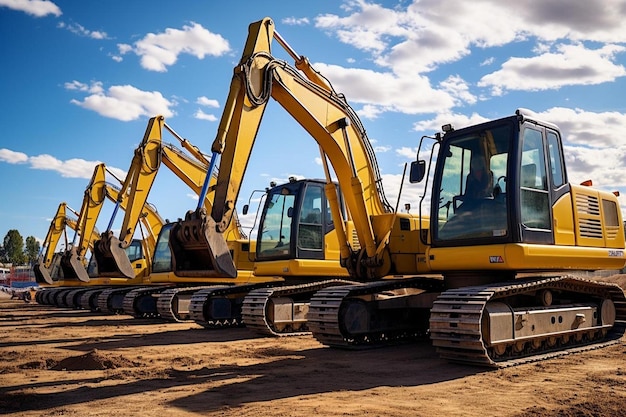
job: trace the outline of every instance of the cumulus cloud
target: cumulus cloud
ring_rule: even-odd
[[[626,146],[626,113],[621,113],[616,111],[604,112],[593,112],[580,109],[575,109],[560,107],[554,107],[537,114],[541,119],[549,121],[559,126],[565,141],[570,144],[587,148],[610,148]],[[623,166],[626,161],[625,159],[619,166]]]
[[[344,93],[350,103],[358,103],[370,106],[363,112],[367,115],[375,115],[382,111],[395,111],[409,114],[428,113],[440,111],[451,108],[455,103],[455,99],[449,94],[441,90],[437,90],[432,87],[427,77],[413,75],[409,76],[398,75],[391,72],[379,72],[367,69],[351,68],[346,68],[339,66],[320,63],[315,63],[314,67],[331,80],[335,89],[339,92]]]
[[[13,164],[17,164],[24,163],[28,161],[28,157],[25,153],[17,152],[4,148],[0,149],[0,161],[9,163]]]
[[[118,44],[119,53],[123,55],[131,51],[140,57],[141,66],[147,70],[161,72],[167,71],[167,67],[172,65],[177,61],[179,54],[188,54],[202,60],[206,55],[215,56],[220,56],[230,51],[228,41],[218,34],[212,33],[201,25],[193,22],[189,25],[183,26],[182,30],[178,29],[168,28],[164,32],[156,34],[150,33],[132,45],[124,44]]]
[[[623,195],[626,191],[624,183],[622,170],[617,168],[626,165],[626,114],[614,111],[608,112],[593,112],[577,109],[555,107],[536,114],[538,117],[556,124],[560,129],[564,146],[564,153],[570,182],[577,183],[591,179],[594,185],[600,188],[609,190],[620,189]]]
[[[535,2],[524,1],[511,4],[495,0],[485,0],[475,3],[459,0],[415,0],[405,8],[397,7],[389,8],[364,0],[354,0],[344,3],[348,16],[325,14],[315,17],[315,25],[340,41],[372,55],[372,61],[397,80],[417,78],[446,64],[457,62],[471,54],[475,48],[495,48],[523,40],[537,43],[537,48],[527,51],[530,56],[508,60],[500,70],[483,77],[480,86],[491,87],[497,95],[509,88],[532,90],[558,88],[564,85],[593,84],[610,81],[626,75],[622,66],[615,63],[615,56],[623,51],[623,35],[626,31],[626,22],[621,17],[626,10],[626,2],[622,0],[611,1],[593,0],[588,3],[566,7],[558,0]],[[446,103],[432,111],[449,108],[450,99],[458,105],[473,104],[477,98],[468,89],[453,89],[468,84],[462,80],[449,79],[435,88],[425,89],[427,100],[433,92],[450,95]],[[382,107],[388,111],[406,111],[404,106],[386,106],[383,92]],[[597,42],[606,44],[595,49],[583,46],[583,42]],[[479,67],[487,67],[495,61],[488,57]]]
[[[50,14],[58,17],[62,14],[61,9],[56,4],[51,1],[43,0],[0,0],[0,7],[7,7],[7,8],[23,12],[36,17],[43,17]]]
[[[130,85],[124,85],[112,86],[107,90],[104,89],[101,82],[94,82],[89,85],[77,81],[73,81],[65,84],[65,89],[91,93],[82,100],[72,99],[71,103],[90,110],[94,111],[103,116],[123,121],[127,121],[136,120],[143,116],[151,117],[155,114],[160,114],[167,118],[174,116],[175,114],[171,108],[176,104],[163,97],[161,93],[157,91],[144,91]]]
[[[199,109],[194,113],[194,118],[201,120],[206,120],[212,122],[218,121],[216,116],[212,114],[208,114]]]
[[[457,129],[485,122],[489,120],[489,119],[476,113],[469,115],[454,113],[441,113],[433,118],[414,123],[413,128],[416,132],[423,134],[430,135],[440,132],[443,125],[450,124]]]
[[[218,100],[212,99],[210,99],[204,96],[202,96],[197,98],[196,103],[203,106],[217,108],[220,106]]]
[[[528,58],[512,57],[503,64],[501,69],[485,76],[479,81],[478,86],[487,87],[492,87],[497,94],[505,90],[522,90],[531,91],[555,89],[568,85],[590,85],[613,81],[618,77],[626,76],[626,69],[621,65],[615,64],[614,59],[617,54],[626,51],[626,47],[615,45],[609,45],[596,49],[590,49],[581,44],[555,45],[555,51]]]
[[[93,172],[95,166],[101,163],[100,161],[92,161],[76,158],[65,160],[61,160],[49,154],[43,154],[32,156],[28,156],[27,154],[4,148],[0,150],[0,161],[13,164],[27,164],[31,169],[53,171],[66,178],[80,178],[91,179]],[[113,167],[107,167],[117,178],[124,178],[126,175],[126,171]]]

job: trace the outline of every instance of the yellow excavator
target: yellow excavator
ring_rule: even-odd
[[[66,243],[65,253],[58,258],[64,273],[68,273],[68,278],[74,278],[87,283],[89,279],[84,267],[84,258],[80,258],[92,242],[91,233],[95,230],[95,224],[105,198],[105,176],[106,168],[104,164],[99,164],[94,167],[93,175],[85,191],[82,206],[78,216],[78,222],[71,246]],[[46,250],[42,252],[43,258],[33,266],[38,283],[53,285],[55,280],[50,275],[50,267],[56,246],[59,241],[61,234],[65,229],[66,217],[66,206],[63,202],[59,207],[49,229],[42,248]],[[61,257],[68,263],[79,262],[75,265],[75,272],[62,265]],[[82,239],[79,246],[76,241],[79,235]],[[75,255],[71,259],[67,256],[70,252]]]
[[[136,272],[133,279],[117,276],[100,276],[92,260],[88,266],[86,256],[88,248],[93,252],[93,244],[101,237],[95,226],[104,202],[107,198],[116,203],[125,211],[128,201],[116,186],[106,182],[106,168],[104,164],[98,164],[94,169],[94,174],[85,192],[82,207],[78,216],[76,232],[81,236],[76,243],[76,234],[71,245],[66,245],[66,250],[57,254],[59,260],[58,273],[53,276],[47,275],[47,284],[55,288],[44,291],[43,303],[64,307],[79,307],[98,311],[98,297],[106,288],[140,284],[147,281],[153,251],[155,246],[156,236],[164,222],[154,207],[146,202],[140,216],[143,240],[135,239],[127,250]],[[58,230],[53,219],[50,230]],[[44,268],[36,267],[36,271]]]
[[[234,278],[223,279],[220,271],[204,274],[178,274],[178,265],[172,262],[174,258],[171,253],[180,250],[169,241],[170,232],[178,226],[177,222],[162,225],[159,235],[152,246],[154,254],[144,285],[108,288],[97,298],[101,311],[125,312],[136,317],[160,317],[173,320],[189,319],[189,300],[196,291],[214,284],[254,284],[279,281],[279,277],[268,277],[258,278],[252,274],[252,261],[249,257],[251,242],[244,234],[239,223],[235,221],[229,230],[225,247],[237,261]],[[136,150],[120,195],[129,200],[118,238],[110,230],[115,216],[114,212],[108,228],[94,245],[94,256],[100,275],[125,276],[131,275],[131,262],[128,258],[127,249],[142,214],[138,208],[144,205],[156,178],[157,173],[163,164],[194,192],[199,195],[207,173],[206,159],[201,151],[179,135],[167,124],[161,115],[150,119],[142,141]],[[171,133],[191,156],[171,144],[164,144],[162,136],[164,131]],[[210,199],[206,197],[198,200],[203,210],[210,209]],[[186,256],[193,261],[193,252]],[[186,232],[191,235],[195,233],[193,229]]]
[[[38,259],[33,268],[37,283],[44,288],[54,286],[58,281],[63,279],[63,273],[61,267],[61,258],[64,252],[56,252],[56,248],[63,235],[65,243],[64,247],[69,247],[69,241],[67,238],[67,227],[73,230],[77,233],[80,230],[79,225],[79,220],[80,214],[67,205],[67,203],[63,202],[59,205],[56,213],[52,221],[41,249]],[[36,300],[41,304],[47,304],[49,300],[45,300],[38,298],[45,292],[39,291],[36,294]],[[99,232],[94,228],[91,238],[91,242],[95,241],[99,236]],[[68,215],[69,210],[75,217]]]
[[[56,249],[62,237],[66,240],[65,246],[67,246],[67,241],[66,226],[70,225],[67,211],[68,209],[75,213],[64,201],[58,205],[57,211],[51,222],[37,260],[33,267],[33,270],[38,284],[43,286],[50,285],[54,283],[52,275],[56,275],[59,268],[60,258],[57,254]],[[74,219],[72,229],[76,231],[77,223]]]
[[[522,109],[511,116],[458,130],[447,126],[434,136],[438,151],[433,169],[419,158],[411,166],[411,183],[429,178],[430,209],[422,213],[426,190],[418,214],[398,212],[385,198],[375,156],[360,120],[343,95],[336,93],[328,81],[318,73],[277,34],[270,18],[251,24],[243,56],[235,70],[218,134],[212,148],[213,158],[222,153],[211,216],[205,222],[205,243],[210,246],[221,238],[230,223],[237,196],[262,116],[270,96],[295,118],[319,145],[326,177],[325,191],[339,245],[341,262],[353,279],[362,283],[324,288],[311,297],[307,319],[314,336],[323,343],[337,348],[382,345],[411,337],[429,334],[442,357],[455,361],[496,366],[505,366],[607,343],[623,335],[626,316],[626,297],[617,285],[577,278],[566,271],[620,269],[625,265],[625,245],[621,211],[615,194],[568,182],[559,128]],[[301,188],[278,187],[268,196],[262,216],[290,221],[289,236],[262,231],[257,238],[257,266],[263,249],[280,244],[275,256],[293,256],[306,223],[302,204],[277,204]],[[275,38],[296,61],[296,69],[272,56],[270,45]],[[208,249],[227,268],[222,243]],[[481,180],[467,178],[480,166],[486,171]],[[332,166],[340,188],[330,180]],[[249,311],[260,310],[250,303]],[[342,211],[341,198],[348,210]],[[265,295],[267,305],[273,296]],[[302,201],[299,194],[292,201]]]

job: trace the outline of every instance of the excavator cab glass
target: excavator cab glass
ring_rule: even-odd
[[[476,130],[455,136],[445,141],[441,150],[436,174],[441,184],[433,188],[439,191],[437,196],[439,203],[434,214],[437,220],[435,234],[435,238],[440,244],[451,243],[458,244],[463,241],[475,243],[482,238],[492,244],[494,238],[506,238],[509,234],[508,222],[509,204],[507,197],[507,171],[513,126],[509,123],[480,130]]]
[[[155,247],[152,264],[152,272],[158,273],[161,272],[171,272],[173,268],[172,265],[172,253],[169,244],[171,230],[176,223],[170,223],[163,226],[159,234]]]
[[[324,259],[324,240],[327,233],[334,229],[329,204],[324,193],[324,182],[311,180],[295,181],[270,189],[267,196],[261,217],[257,242],[257,260],[300,259]]]
[[[438,159],[433,187],[433,201],[439,201],[431,214],[437,221],[433,230],[433,245],[438,246],[456,246],[513,242],[555,244],[555,233],[553,227],[553,205],[570,191],[565,168],[559,132],[555,126],[518,115],[447,133],[444,137]]]
[[[270,191],[265,203],[264,216],[261,220],[259,230],[259,235],[257,239],[257,259],[269,258],[280,259],[292,257],[290,245],[291,231],[291,227],[293,216],[292,214],[298,192],[287,184],[276,189],[277,192]]]

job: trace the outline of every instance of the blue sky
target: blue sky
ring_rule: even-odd
[[[595,187],[626,194],[623,177],[626,155],[626,0],[592,0],[564,5],[560,0],[533,2],[469,1],[461,0],[268,2],[241,0],[236,3],[192,0],[171,2],[146,0],[93,2],[79,1],[0,0],[1,109],[0,172],[3,193],[0,202],[0,239],[11,229],[43,240],[60,201],[78,210],[95,163],[103,162],[120,176],[126,171],[150,117],[161,113],[174,130],[208,153],[215,136],[234,66],[239,60],[250,23],[268,16],[275,20],[276,29],[299,54],[307,56],[313,64],[357,110],[376,149],[387,197],[396,202],[403,165],[413,159],[421,135],[436,133],[445,122],[457,127],[513,114],[517,107],[530,108],[561,128],[564,137],[569,178],[574,184],[592,178]],[[274,102],[269,103],[236,207],[240,210],[255,189],[265,188],[270,181],[285,182],[289,176],[323,178],[316,143]],[[198,204],[190,191],[164,167],[159,173],[149,198],[164,218],[174,220]],[[406,184],[399,202],[418,205],[419,187]],[[105,231],[114,207],[110,203],[99,217],[98,228]],[[275,44],[274,55],[291,63],[290,57]],[[245,226],[252,224],[254,214],[241,219]],[[620,197],[621,206],[626,208],[626,197]],[[177,142],[166,134],[166,142]]]

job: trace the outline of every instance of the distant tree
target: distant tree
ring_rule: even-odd
[[[36,262],[38,254],[40,249],[40,245],[36,238],[32,236],[26,237],[26,248],[25,253],[28,263],[32,265]]]
[[[18,230],[14,229],[10,229],[4,239],[3,244],[5,251],[5,255],[6,261],[15,265],[22,265],[26,262],[26,257],[24,251],[24,241]]]

